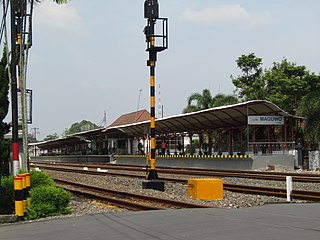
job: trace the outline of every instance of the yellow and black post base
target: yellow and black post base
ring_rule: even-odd
[[[23,202],[25,199],[24,189],[23,188],[22,177],[15,177],[14,180],[14,184],[15,202],[15,212],[18,217],[20,220],[24,220],[24,206]]]
[[[149,170],[147,174],[146,180],[143,181],[142,186],[145,189],[152,189],[162,191],[164,191],[164,181],[160,180],[157,173],[156,168],[156,150],[155,121],[155,69],[157,57],[157,53],[166,49],[167,49],[167,19],[158,17],[159,9],[157,0],[146,0],[144,4],[144,17],[147,18],[147,25],[145,28],[144,32],[146,36],[147,48],[148,53],[149,51],[149,59],[146,65],[150,67],[150,133],[150,152],[148,162],[150,162],[150,168],[147,167]],[[162,22],[162,32],[159,36],[155,32],[155,25],[158,19]],[[160,40],[160,46],[156,46],[156,39]]]
[[[23,209],[25,213],[27,206],[27,195],[26,180],[26,174],[18,174],[18,178],[19,176],[22,180],[23,197]]]
[[[26,205],[27,203],[26,207],[28,208],[30,205],[31,200],[30,197],[30,193],[29,193],[31,189],[31,178],[30,173],[26,173]]]

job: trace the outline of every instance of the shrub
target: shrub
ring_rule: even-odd
[[[40,171],[31,170],[30,173],[31,185],[31,189],[40,186],[54,186],[54,182],[53,180],[47,173]]]
[[[31,189],[30,193],[31,201],[31,206],[27,210],[27,219],[33,219],[64,214],[70,213],[70,209],[68,207],[70,200],[70,195],[67,191],[60,188],[57,188],[53,186],[39,186]]]
[[[46,173],[33,170],[31,170],[30,173],[31,188],[34,188],[40,186],[54,186],[54,182],[50,176]],[[7,177],[3,177],[1,180],[1,185],[6,188],[6,194],[10,197],[10,201],[14,202],[14,176],[11,176]],[[26,171],[21,171],[21,173],[24,172]]]
[[[10,199],[13,203],[14,199],[14,184],[13,179],[14,177],[12,176],[8,176],[10,177],[3,177],[1,181],[1,185],[6,188],[6,193],[10,198]]]
[[[7,196],[6,202],[3,209],[0,210],[1,213],[9,214],[14,212],[14,193],[13,180],[13,176],[8,176],[10,177],[3,177],[1,180],[1,186],[5,188],[6,198]]]
[[[49,216],[53,216],[70,213],[70,210],[68,207],[70,200],[70,193],[60,188],[55,188],[53,179],[46,173],[33,170],[30,172],[31,188],[30,192],[31,204],[28,204],[27,215],[26,219],[35,219]],[[9,200],[11,204],[7,212],[14,212],[14,186],[13,175],[8,177],[3,177],[1,182],[2,186],[6,188],[6,192],[9,197]]]

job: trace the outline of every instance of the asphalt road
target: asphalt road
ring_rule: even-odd
[[[136,212],[109,214],[101,214],[91,215],[74,218],[68,218],[29,223],[10,224],[0,225],[0,240],[83,240],[87,239],[94,240],[123,240],[127,239],[134,240],[148,240],[152,239],[163,240],[176,240],[181,239],[192,240],[223,240],[227,239],[248,240],[254,239],[261,240],[293,240],[297,239],[302,240],[309,240],[319,239],[320,233],[320,204],[296,204],[285,203],[281,204],[272,204],[258,207],[241,209],[195,209]]]

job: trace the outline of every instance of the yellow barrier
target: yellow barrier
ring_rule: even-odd
[[[24,212],[26,211],[27,203],[27,195],[26,180],[26,174],[18,174],[18,177],[21,177],[22,179],[23,196],[23,208]]]
[[[31,184],[30,173],[26,173],[26,199],[27,206],[28,208],[28,204],[30,203],[30,197],[29,192],[31,188]]]
[[[222,200],[223,198],[223,180],[221,179],[210,178],[212,179],[205,178],[207,179],[188,179],[188,196],[190,196],[197,199],[206,200]]]
[[[16,215],[20,218],[23,218],[24,216],[24,208],[23,203],[24,197],[23,188],[22,177],[15,177],[14,179],[14,183],[15,201],[15,211]]]

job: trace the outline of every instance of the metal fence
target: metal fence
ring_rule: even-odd
[[[247,151],[252,154],[262,155],[265,154],[265,155],[270,154],[294,154],[295,146],[295,142],[249,142],[248,148]]]

